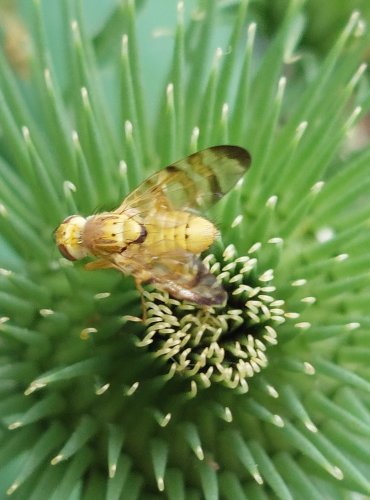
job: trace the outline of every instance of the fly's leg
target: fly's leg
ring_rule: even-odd
[[[112,263],[107,260],[101,259],[97,259],[97,260],[86,263],[84,267],[85,267],[86,270],[97,270],[113,268],[114,266]]]
[[[147,318],[147,310],[144,298],[144,290],[142,286],[142,282],[139,278],[135,278],[135,283],[136,287],[140,294],[142,311],[143,313],[142,322],[145,323]]]

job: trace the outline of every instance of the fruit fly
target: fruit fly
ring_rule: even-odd
[[[237,146],[224,145],[211,147],[193,154],[153,174],[128,195],[117,209],[86,217],[76,215],[68,216],[56,230],[56,243],[63,256],[70,260],[79,260],[89,255],[96,259],[86,264],[87,270],[113,268],[134,277],[137,287],[142,292],[142,283],[150,283],[160,290],[166,291],[174,298],[206,306],[225,304],[227,296],[223,288],[202,262],[199,255],[211,246],[218,234],[216,226],[201,214],[224,196],[246,172],[251,162],[250,154],[244,149]]]

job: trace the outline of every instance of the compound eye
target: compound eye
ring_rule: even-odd
[[[70,253],[67,249],[67,247],[63,244],[57,244],[58,248],[63,257],[64,257],[69,260],[73,261],[77,260],[74,256],[70,254]]]

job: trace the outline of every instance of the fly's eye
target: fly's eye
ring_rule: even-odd
[[[67,247],[63,244],[57,244],[58,248],[63,257],[64,257],[69,260],[74,261],[76,260],[76,258],[70,254],[70,253],[67,249]]]

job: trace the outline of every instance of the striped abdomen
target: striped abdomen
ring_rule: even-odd
[[[214,241],[218,232],[215,226],[208,220],[202,217],[196,216],[188,212],[176,211],[171,211],[167,212],[159,212],[152,216],[147,217],[144,222],[147,232],[147,236],[145,240],[145,246],[152,248],[153,252],[158,253],[167,252],[178,249],[182,249],[197,254],[202,252],[208,248]]]

